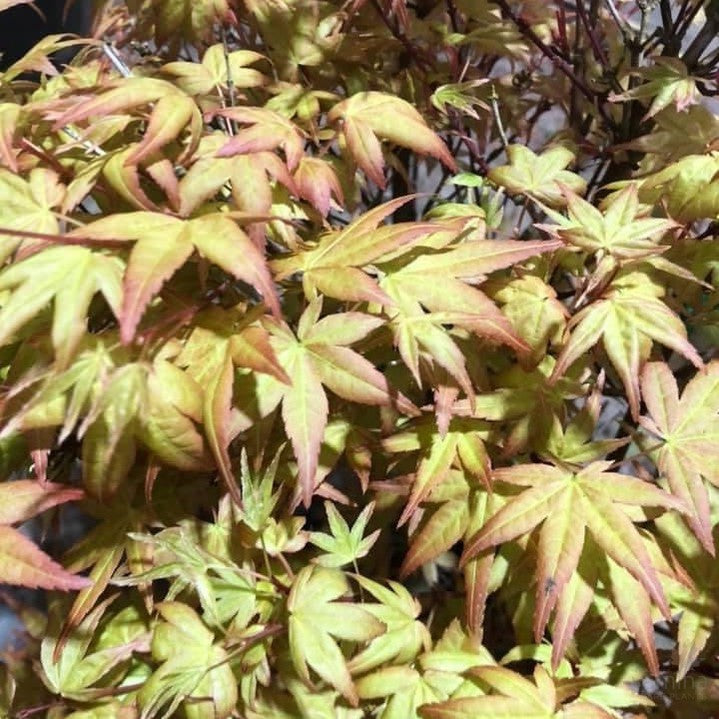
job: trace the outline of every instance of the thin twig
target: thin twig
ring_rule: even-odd
[[[102,48],[103,52],[110,61],[113,66],[118,72],[121,75],[126,78],[131,76],[131,71],[124,61],[119,56],[114,48],[108,42],[102,42]]]
[[[597,107],[598,112],[607,123],[613,126],[614,122],[604,106],[597,102],[597,96],[581,77],[577,75],[572,67],[561,55],[558,50],[548,45],[538,36],[525,19],[518,15],[510,6],[508,0],[494,0],[500,7],[502,11],[516,26],[523,36],[538,48],[546,58],[550,60],[557,69],[564,74],[582,95]]]
[[[502,121],[498,103],[498,96],[494,85],[492,85],[489,98],[491,104],[492,114],[503,146],[506,152],[509,145],[509,141]]]

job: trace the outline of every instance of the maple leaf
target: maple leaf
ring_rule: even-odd
[[[28,231],[39,234],[57,235],[59,231],[59,223],[53,210],[62,203],[65,193],[65,189],[54,171],[42,168],[33,168],[27,180],[4,169],[0,169],[0,191],[4,199],[0,211],[0,227],[4,230],[13,230]],[[0,265],[20,247],[26,247],[39,244],[38,240],[31,240],[5,233],[0,238]]]
[[[319,158],[303,157],[294,173],[294,178],[299,196],[311,203],[323,216],[327,216],[333,196],[341,206],[345,201],[341,185],[332,165],[328,162]]]
[[[637,185],[633,182],[611,197],[602,212],[564,186],[569,220],[558,228],[547,228],[571,245],[587,251],[610,255],[620,260],[637,260],[659,254],[668,249],[669,245],[658,245],[658,240],[678,225],[670,219],[647,216],[652,209],[648,206],[640,206]]]
[[[457,171],[456,163],[443,142],[427,126],[424,120],[414,107],[399,97],[372,91],[357,94],[335,105],[328,115],[328,122],[335,123],[341,121],[341,131],[352,158],[371,180],[381,188],[385,188],[384,163],[379,137],[421,154],[430,155],[440,160],[453,172]]]
[[[364,605],[335,601],[348,593],[349,585],[346,577],[341,571],[322,567],[306,566],[299,572],[294,581],[288,598],[290,651],[295,668],[302,679],[310,685],[311,680],[309,669],[313,669],[325,681],[337,689],[353,706],[357,706],[359,699],[345,659],[334,638],[355,642],[366,642],[385,633],[385,625],[371,614]]]
[[[219,719],[227,719],[234,711],[238,698],[237,685],[225,651],[220,644],[214,643],[214,636],[190,606],[172,601],[166,601],[155,605],[163,620],[154,628],[151,646],[153,657],[163,663],[143,684],[137,696],[138,704],[142,710],[141,717],[151,717],[160,709],[169,704],[166,714],[174,712],[184,700],[189,699],[192,710],[187,714],[194,719],[199,719],[208,712]],[[183,650],[178,653],[177,646],[182,646]]]
[[[47,555],[22,533],[9,525],[27,520],[53,506],[83,498],[82,490],[51,483],[25,479],[0,484],[0,582],[34,588],[69,590],[81,589],[90,583],[88,579],[70,573]]]
[[[548,355],[533,369],[528,371],[516,365],[498,374],[490,391],[475,395],[473,406],[465,399],[456,400],[452,411],[457,416],[468,416],[495,422],[510,422],[509,431],[502,431],[496,440],[502,447],[504,457],[511,457],[530,448],[537,452],[545,451],[547,442],[556,421],[563,419],[566,401],[583,396],[584,391],[577,372],[565,376],[555,382],[549,382],[549,378],[555,365],[554,358]]]
[[[131,77],[108,83],[110,88],[99,95],[73,104],[71,108],[54,117],[54,129],[58,130],[70,124],[90,119],[130,111],[153,103],[153,108],[142,141],[136,144],[124,160],[125,164],[137,164],[151,156],[174,140],[186,129],[190,129],[190,141],[180,157],[188,157],[195,151],[202,129],[202,117],[194,101],[172,84],[160,79],[145,77]]]
[[[313,492],[320,446],[326,425],[329,408],[323,384],[340,397],[349,401],[378,406],[396,406],[403,412],[417,413],[415,406],[402,395],[393,391],[384,376],[371,363],[349,347],[383,324],[383,319],[355,312],[339,313],[319,320],[322,304],[321,300],[316,300],[308,305],[299,322],[297,337],[285,326],[270,322],[266,325],[272,335],[272,346],[280,364],[288,376],[292,378],[292,384],[279,386],[276,380],[268,378],[277,390],[267,412],[282,401],[282,417],[298,462],[299,484],[304,500],[308,505]]]
[[[88,309],[95,294],[100,291],[117,318],[121,315],[122,290],[121,281],[122,265],[118,259],[79,246],[56,246],[47,248],[6,268],[0,275],[0,289],[14,289],[0,311],[0,344],[5,344],[13,338],[17,332],[52,301],[54,305],[51,335],[58,369],[65,369],[86,331]]]
[[[411,662],[423,649],[428,650],[431,645],[431,638],[427,629],[418,618],[421,611],[421,606],[417,599],[412,596],[406,588],[397,582],[388,581],[388,587],[360,575],[353,575],[359,585],[379,602],[362,604],[364,610],[372,615],[383,626],[384,631],[372,638],[368,646],[352,658],[347,665],[352,674],[362,674],[383,664],[391,663],[404,664]]]
[[[147,651],[149,647],[147,627],[136,608],[129,607],[108,618],[107,609],[115,597],[110,597],[95,607],[71,633],[64,643],[63,651],[58,653],[57,648],[61,640],[62,617],[60,612],[53,610],[40,649],[40,660],[43,680],[52,690],[61,696],[78,701],[92,701],[97,691],[92,685],[100,681],[116,668],[131,657],[134,651]],[[119,640],[114,646],[107,646],[107,638],[115,634],[114,639]],[[105,619],[104,626],[100,629],[100,622]]]
[[[538,364],[545,355],[549,345],[554,346],[560,344],[568,316],[567,310],[557,297],[555,290],[538,277],[531,275],[527,275],[508,281],[501,281],[489,289],[489,294],[501,307],[503,313],[510,321],[515,331],[532,349],[529,359],[532,364]]]
[[[118,491],[134,462],[136,454],[136,437],[138,418],[145,415],[147,403],[147,367],[141,363],[128,363],[118,368],[108,376],[92,412],[86,420],[87,426],[82,445],[83,481],[88,492],[94,497],[101,500],[110,498]]]
[[[428,422],[423,421],[413,428],[394,435],[383,440],[383,448],[390,452],[402,452],[420,450],[420,458],[413,480],[409,498],[397,525],[402,526],[414,514],[421,503],[426,499],[450,476],[452,467],[456,465],[465,472],[469,480],[481,484],[490,489],[490,461],[483,441],[487,436],[487,424],[476,420],[460,418],[451,421],[445,436],[436,433]]]
[[[387,698],[379,716],[383,719],[419,719],[421,707],[447,699],[456,692],[469,696],[481,694],[481,690],[469,680],[463,677],[463,673],[474,666],[493,665],[494,661],[488,651],[473,637],[465,635],[459,621],[454,619],[433,648],[419,656],[413,667],[392,665],[374,670],[356,681],[358,692],[363,699]]]
[[[628,272],[619,275],[609,286],[601,298],[591,303],[572,318],[569,324],[572,332],[555,365],[550,381],[556,381],[570,365],[591,349],[601,338],[606,352],[619,375],[624,385],[632,416],[638,418],[640,401],[639,376],[643,365],[649,357],[653,341],[659,342],[687,358],[697,367],[703,367],[703,361],[687,338],[685,326],[679,317],[660,299],[664,293],[663,287],[651,281],[646,272]]]
[[[329,524],[331,534],[313,532],[309,533],[309,541],[326,553],[317,557],[317,563],[326,567],[340,567],[350,563],[356,565],[357,560],[367,555],[379,536],[381,530],[376,530],[366,537],[363,537],[366,525],[374,509],[374,503],[370,503],[364,508],[355,521],[351,530],[343,517],[331,502],[325,502],[325,509]]]
[[[422,238],[442,228],[434,223],[399,223],[378,227],[379,223],[415,196],[394,199],[363,214],[342,230],[323,235],[315,247],[271,261],[270,265],[279,281],[297,272],[303,272],[303,285],[309,298],[313,298],[318,291],[327,296],[348,301],[363,301],[384,304],[392,304],[392,300],[367,273],[367,266],[376,263],[386,256],[403,248],[407,248]]]
[[[474,395],[465,365],[465,358],[442,325],[449,324],[462,328],[497,343],[505,344],[524,354],[530,348],[515,332],[509,320],[483,292],[468,283],[478,281],[491,272],[508,267],[535,255],[558,248],[555,242],[469,239],[457,245],[421,255],[404,264],[400,261],[382,266],[385,275],[379,286],[393,299],[393,305],[387,309],[398,348],[403,360],[421,387],[419,359],[421,350],[451,376],[471,399]]]
[[[285,155],[287,167],[291,171],[296,168],[303,154],[304,142],[301,130],[291,121],[279,114],[265,108],[236,107],[221,110],[217,113],[238,123],[250,125],[236,133],[217,153],[217,157],[224,158],[242,154],[248,154],[282,148]]]
[[[259,71],[247,66],[265,59],[263,55],[250,50],[238,50],[226,53],[223,44],[214,44],[206,50],[201,63],[178,61],[165,64],[162,68],[163,72],[173,76],[175,84],[184,92],[191,96],[209,94],[217,88],[227,88],[228,82],[235,88],[246,88],[262,86],[269,80]]]
[[[510,145],[507,149],[509,164],[492,168],[488,175],[489,179],[496,184],[507,189],[512,194],[524,194],[552,207],[563,206],[566,202],[562,189],[563,184],[581,195],[586,189],[586,182],[578,175],[565,169],[576,159],[574,153],[562,146],[552,147],[538,156],[529,148],[522,145]]]
[[[687,512],[684,503],[650,483],[624,475],[605,471],[611,462],[594,462],[577,472],[542,464],[524,464],[493,470],[493,480],[528,488],[509,501],[466,543],[462,559],[463,564],[483,550],[505,543],[526,534],[541,524],[539,536],[534,632],[537,642],[541,638],[551,612],[560,597],[564,596],[577,570],[587,530],[598,547],[634,577],[665,615],[669,615],[668,604],[656,570],[639,533],[623,505],[634,506],[650,506]],[[555,652],[555,663],[559,660],[569,636],[562,636],[561,651]]]
[[[680,113],[698,102],[699,94],[696,84],[696,78],[688,74],[687,68],[680,59],[672,57],[655,57],[653,66],[631,71],[630,74],[647,80],[638,86],[620,93],[610,93],[609,100],[615,102],[624,102],[634,100],[651,100],[650,106],[642,120],[647,121],[672,103]]]
[[[158,213],[140,211],[105,217],[81,228],[83,237],[135,240],[124,276],[124,288],[122,308],[119,314],[121,340],[125,343],[131,342],[141,317],[149,302],[162,286],[190,257],[195,250],[234,277],[254,286],[274,313],[280,315],[279,301],[262,254],[241,229],[230,219],[219,214],[206,215],[192,220],[182,220]]]
[[[686,520],[706,549],[714,556],[709,497],[701,477],[719,487],[719,460],[715,450],[719,437],[719,363],[713,360],[687,384],[680,399],[677,382],[671,369],[665,363],[653,362],[645,364],[641,380],[642,395],[650,416],[641,418],[642,425],[662,440],[662,445],[653,457],[661,474],[667,477],[671,492],[692,509]]]

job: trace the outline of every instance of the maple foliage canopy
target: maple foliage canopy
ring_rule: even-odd
[[[17,644],[2,653],[0,716],[60,719],[409,719],[703,717],[719,713],[719,566],[715,553],[719,520],[719,154],[717,3],[697,0],[196,0],[94,2],[92,38],[50,35],[0,74],[0,568],[1,597],[25,624]],[[35,589],[42,611],[12,588]],[[23,3],[0,0],[0,12]]]

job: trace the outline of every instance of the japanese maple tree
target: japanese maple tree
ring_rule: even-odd
[[[92,37],[48,36],[0,75],[0,597],[25,627],[2,651],[0,717],[62,719],[410,719],[704,717],[719,715],[719,357],[719,45],[719,4],[714,0],[97,0]]]

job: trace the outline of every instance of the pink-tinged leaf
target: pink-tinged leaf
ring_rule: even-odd
[[[27,520],[54,506],[67,502],[81,500],[84,496],[83,490],[62,485],[27,479],[0,483],[0,524],[10,524]]]
[[[309,352],[298,346],[285,366],[288,374],[292,379],[292,385],[285,391],[282,406],[282,416],[287,434],[291,441],[298,465],[299,480],[304,504],[309,507],[314,490],[314,481],[318,466],[318,459],[328,415],[328,401]]]
[[[281,311],[276,289],[263,255],[244,232],[230,219],[216,214],[199,218],[191,221],[191,237],[195,246],[202,255],[238,279],[243,280],[257,289],[275,316],[280,317]]]
[[[298,127],[281,115],[265,108],[249,107],[234,107],[221,110],[218,114],[240,123],[250,125],[236,133],[217,153],[217,157],[223,158],[243,154],[274,150],[279,147],[284,151],[288,167],[291,171],[296,168],[303,154],[304,141]]]
[[[419,413],[417,407],[403,395],[391,388],[385,376],[375,368],[373,364],[350,348],[325,345],[308,345],[307,352],[311,354],[316,373],[330,390],[344,399],[364,404],[379,406],[396,406],[401,412],[415,416]]]
[[[431,516],[428,522],[412,537],[410,546],[405,557],[400,570],[400,578],[404,578],[426,563],[431,561],[450,548],[462,538],[468,523],[468,510],[467,503],[465,499],[449,501],[442,505]]]
[[[536,643],[540,642],[549,619],[550,614],[556,603],[558,597],[564,590],[576,568],[583,549],[585,532],[584,526],[576,520],[578,508],[575,491],[571,488],[558,497],[552,509],[551,518],[543,524],[540,534],[538,553],[536,599],[536,606],[534,620],[534,635]]]
[[[180,135],[187,126],[193,127],[192,137],[198,139],[202,126],[197,106],[192,99],[180,93],[174,93],[161,96],[155,104],[142,140],[131,153],[126,160],[126,164],[138,164],[151,156]],[[196,145],[196,139],[182,154],[191,155]]]
[[[423,457],[417,469],[408,501],[396,526],[400,527],[410,519],[421,503],[431,492],[433,488],[444,481],[448,475],[456,454],[458,437],[455,432],[442,437],[436,435],[433,439],[429,454]]]
[[[456,164],[448,149],[435,133],[429,129],[420,113],[409,103],[393,95],[377,92],[361,92],[336,105],[329,113],[328,119],[331,123],[343,119],[345,134],[348,123],[361,124],[366,127],[365,134],[373,133],[379,137],[421,154],[430,155],[438,159],[450,169],[456,173]],[[359,162],[353,152],[354,159]]]
[[[0,526],[0,583],[32,588],[53,589],[67,591],[82,589],[91,583],[87,578],[71,574],[41,550],[29,539],[19,531],[9,526]]]
[[[231,497],[238,506],[242,504],[239,489],[232,470],[228,449],[231,438],[230,424],[231,418],[232,393],[234,377],[234,367],[228,348],[221,365],[216,368],[205,391],[203,410],[204,425],[209,445],[218,467],[220,474]]]
[[[180,232],[176,234],[169,233],[163,237],[153,235],[144,238],[135,243],[130,256],[124,279],[124,298],[120,320],[120,333],[122,342],[128,344],[134,337],[137,326],[149,302],[162,286],[187,260],[193,252],[193,244],[187,232]]]
[[[460,389],[444,382],[438,385],[434,391],[434,409],[438,432],[442,438],[448,433],[453,414],[453,410],[454,404],[459,394]]]
[[[691,514],[685,518],[699,540],[710,555],[715,556],[715,550],[712,532],[711,507],[708,494],[700,475],[695,468],[695,461],[679,447],[667,446],[660,449],[657,463],[661,472],[667,476],[670,489],[674,495],[690,509]]]
[[[641,650],[651,674],[655,677],[659,675],[659,665],[654,636],[654,628],[651,613],[651,604],[649,596],[640,583],[635,580],[626,570],[612,562],[609,562],[609,570],[611,590],[614,603],[622,619],[631,633]]]
[[[400,282],[401,292],[417,300],[435,315],[436,319],[448,324],[456,324],[492,341],[509,346],[521,353],[528,353],[531,349],[515,332],[509,320],[485,294],[459,280],[444,277],[440,283],[430,275],[409,275],[405,278],[404,273],[399,273],[393,276],[394,283]]]
[[[174,211],[178,211],[181,205],[180,188],[176,172],[172,162],[165,158],[163,158],[145,166],[145,170],[165,193],[168,199],[170,206]]]
[[[386,183],[384,176],[384,160],[381,145],[377,137],[368,124],[360,120],[350,118],[343,121],[343,132],[347,147],[352,158],[359,168],[363,170],[367,177],[381,189],[385,189]]]
[[[262,327],[253,326],[245,329],[237,335],[233,335],[230,340],[230,352],[234,363],[240,366],[271,375],[285,384],[292,384],[290,379],[280,364],[271,345],[269,333]]]
[[[574,573],[562,593],[560,593],[552,629],[552,652],[551,661],[552,669],[556,671],[576,630],[593,602],[597,570],[597,566],[600,561],[600,557],[595,555],[596,549],[595,545],[589,544],[585,549],[584,555],[580,561],[579,570]]]
[[[121,78],[116,86],[99,95],[77,103],[56,118],[54,127],[57,131],[67,125],[95,117],[102,117],[113,114],[127,112],[151,103],[155,103],[142,141],[127,161],[135,164],[178,137],[185,128],[189,127],[191,132],[190,141],[183,154],[191,154],[197,145],[202,128],[202,120],[199,110],[194,102],[170,83],[160,79],[144,77]]]
[[[303,157],[296,170],[294,176],[299,196],[311,203],[323,216],[327,216],[330,209],[332,196],[336,199],[340,205],[344,204],[343,192],[335,171],[329,163],[319,158]]]
[[[680,500],[647,481],[621,474],[601,471],[604,467],[605,462],[598,462],[585,468],[577,475],[577,479],[590,488],[600,488],[614,502],[628,505],[661,507],[665,509],[673,509],[682,513],[688,513],[688,507]]]
[[[587,483],[582,486],[581,506],[584,519],[588,528],[597,544],[618,564],[628,570],[644,587],[669,621],[671,616],[665,595],[658,577],[647,551],[636,528],[627,516],[612,503],[602,492],[590,489]]]
[[[149,212],[159,212],[159,206],[149,198],[142,186],[138,165],[127,165],[126,161],[132,149],[128,148],[112,155],[107,159],[102,168],[102,175],[105,181],[129,204],[137,210],[145,210]]]
[[[544,520],[551,511],[553,503],[561,493],[567,491],[567,483],[561,480],[554,483],[529,489],[523,492],[499,510],[466,544],[461,561],[462,565],[483,550],[512,540],[528,532]]]
[[[381,289],[375,280],[357,268],[347,267],[334,267],[330,268],[318,268],[306,271],[303,276],[303,284],[317,290],[325,296],[351,302],[366,302],[389,306],[394,304],[393,300]],[[310,296],[314,293],[305,291]]]

